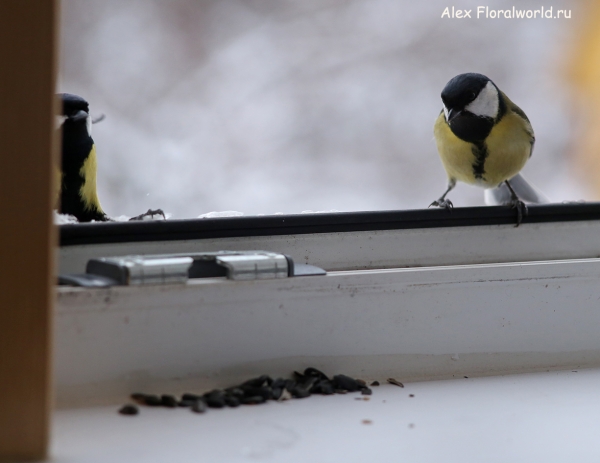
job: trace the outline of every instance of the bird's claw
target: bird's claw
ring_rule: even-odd
[[[434,201],[428,206],[430,207],[434,206],[437,207],[444,208],[449,211],[453,208],[453,204],[450,200],[441,198],[439,199]]]
[[[516,227],[517,227],[521,224],[523,216],[529,215],[528,214],[528,209],[526,205],[522,200],[518,199],[514,199],[508,204],[510,205],[512,209],[516,209],[517,211],[517,222],[515,226]]]
[[[148,209],[148,211],[144,213],[134,217],[130,218],[129,221],[139,221],[144,220],[144,217],[147,217],[154,218],[155,215],[161,215],[165,221],[166,217],[162,209],[158,209],[154,210]]]

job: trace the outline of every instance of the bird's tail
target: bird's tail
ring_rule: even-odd
[[[526,181],[521,174],[518,174],[509,180],[510,185],[521,200],[527,203],[542,204],[550,202],[548,198]],[[486,205],[502,205],[509,204],[511,200],[511,194],[505,183],[503,183],[499,186],[492,189],[486,189],[484,193],[484,197]]]

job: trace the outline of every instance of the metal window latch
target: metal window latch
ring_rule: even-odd
[[[182,283],[195,278],[226,277],[233,280],[275,279],[311,275],[326,275],[324,270],[308,264],[295,264],[291,257],[283,254],[265,251],[221,251],[215,252],[180,254],[112,257],[92,259],[87,263],[86,274],[78,275],[59,275],[59,284],[92,287],[104,287],[116,285],[138,285]]]
[[[96,275],[114,279],[121,285],[143,285],[154,284],[185,283],[188,279],[188,270],[194,260],[190,257],[176,257],[158,256],[154,257],[134,256],[92,259],[88,262],[86,270],[87,274]]]

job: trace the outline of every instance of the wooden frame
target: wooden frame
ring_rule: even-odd
[[[0,2],[0,156],[0,415],[0,461],[42,460],[47,454],[51,405],[51,346],[52,308],[55,296],[54,283],[54,257],[57,235],[52,218],[52,209],[55,196],[53,177],[58,148],[54,128],[56,102],[54,97],[57,71],[57,52],[58,0],[36,1],[6,0]]]

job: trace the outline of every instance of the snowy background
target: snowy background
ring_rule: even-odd
[[[445,190],[446,178],[433,141],[432,126],[441,108],[440,92],[449,79],[459,73],[473,71],[488,75],[528,114],[538,138],[533,156],[522,173],[554,201],[587,199],[590,193],[576,176],[569,153],[575,131],[564,68],[577,24],[578,2],[556,1],[544,7],[571,8],[573,19],[441,19],[447,1],[412,2],[407,0],[63,0],[60,91],[78,94],[89,100],[93,117],[104,113],[107,119],[93,127],[99,162],[99,194],[104,209],[110,216],[136,215],[150,208],[162,208],[174,218],[190,218],[213,211],[235,210],[246,214],[334,210],[344,211],[425,208]],[[483,190],[460,184],[450,197],[456,206],[483,205]],[[518,8],[540,8],[539,0],[518,1]],[[511,1],[488,1],[489,8],[512,8]],[[482,2],[464,0],[456,8],[475,9]]]

